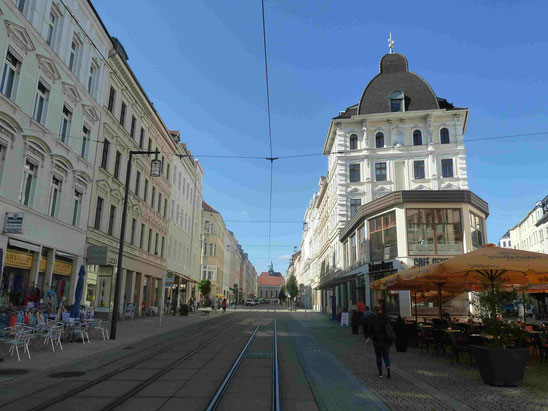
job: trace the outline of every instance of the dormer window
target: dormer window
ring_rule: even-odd
[[[416,146],[422,145],[422,134],[420,130],[415,130],[413,133],[413,145]]]
[[[397,90],[391,93],[389,97],[390,103],[390,112],[400,112],[405,111],[404,104],[404,95],[401,91]]]
[[[352,134],[350,137],[350,149],[353,150],[357,149],[358,147],[358,138],[356,134]]]

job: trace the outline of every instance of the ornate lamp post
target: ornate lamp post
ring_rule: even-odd
[[[130,151],[127,166],[124,201],[121,225],[118,260],[114,299],[114,307],[112,317],[110,339],[116,339],[116,331],[119,314],[119,310],[122,275],[122,264],[125,239],[127,212],[129,189],[131,179],[132,159],[133,155],[145,155],[154,154],[158,155],[160,151]],[[161,175],[162,167],[162,161],[156,158],[156,159],[151,160],[151,177],[158,177]]]

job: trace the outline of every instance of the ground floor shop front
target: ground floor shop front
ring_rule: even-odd
[[[83,261],[83,257],[42,245],[8,237],[2,242],[6,245],[0,248],[0,259],[2,266],[0,284],[0,305],[40,307],[48,306],[51,311],[56,311],[60,301],[65,301],[66,305],[73,303],[74,292],[77,279],[78,271]]]
[[[118,309],[121,315],[131,317],[145,314],[147,312],[158,312],[162,304],[163,288],[165,272],[165,266],[160,265],[155,261],[148,261],[133,255],[126,255],[122,263],[120,302]],[[89,245],[87,249],[85,286],[82,298],[82,303],[92,308],[99,317],[110,317],[114,308],[114,299],[115,289],[118,272],[118,259],[117,248],[101,245]]]

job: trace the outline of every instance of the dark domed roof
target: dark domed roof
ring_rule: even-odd
[[[389,95],[395,91],[400,91],[404,94],[405,102],[405,111],[413,111],[439,109],[438,101],[433,91],[426,81],[416,74],[409,71],[407,60],[404,56],[398,53],[386,54],[381,60],[380,65],[380,73],[370,81],[363,93],[357,110],[359,115],[365,114],[384,113],[390,112],[389,101]]]

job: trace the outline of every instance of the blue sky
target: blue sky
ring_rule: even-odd
[[[470,110],[466,139],[546,132],[542,135],[466,143],[470,189],[489,203],[491,213],[487,221],[489,241],[494,242],[529,211],[536,202],[548,194],[548,87],[546,77],[548,39],[545,27],[548,5],[542,1],[462,1],[455,3],[432,1],[411,2],[319,1],[265,1],[271,100],[273,148],[274,155],[321,153],[330,119],[345,107],[357,103],[365,86],[378,72],[379,59],[388,51],[386,39],[391,30],[396,50],[408,58],[410,69],[425,78],[438,96]],[[117,0],[92,0],[111,35],[119,38],[128,53],[131,66],[168,127],[180,130],[183,139],[195,155],[269,155],[260,0],[233,1]],[[268,268],[268,224],[236,222],[243,220],[268,220],[269,164],[266,160],[246,160],[201,158],[205,170],[204,199],[220,212],[260,273]],[[327,157],[320,156],[290,160],[279,160],[274,163],[272,220],[288,222],[272,224],[271,256],[275,269],[284,273],[294,246],[300,243],[303,215],[320,177],[327,172]]]

